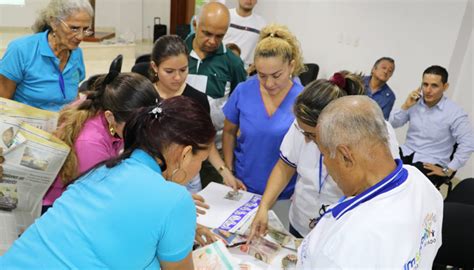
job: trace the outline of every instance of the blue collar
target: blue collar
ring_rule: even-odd
[[[408,172],[403,166],[403,162],[399,159],[395,159],[397,166],[395,170],[382,180],[375,185],[369,188],[363,192],[347,200],[341,202],[331,209],[329,211],[336,220],[343,216],[346,213],[355,208],[359,205],[372,199],[397,187],[406,181],[408,176]]]
[[[40,41],[39,43],[41,55],[49,57],[56,58],[56,57],[53,52],[53,51],[49,45],[48,40],[48,36],[49,30],[46,31],[42,33],[39,33],[40,37]]]
[[[159,165],[155,159],[150,155],[143,150],[141,149],[137,149],[132,152],[130,158],[137,161],[141,164],[143,164],[159,174],[162,174],[162,172]]]
[[[446,101],[447,101],[447,97],[443,95],[440,100],[439,100],[437,104],[436,104],[431,108],[437,108],[442,111],[444,109]],[[424,106],[427,108],[429,108],[424,101],[424,100],[422,97],[419,102]]]
[[[323,157],[322,153],[320,153],[319,164],[319,194],[320,194],[325,182],[326,182],[327,178],[329,174],[327,172],[326,175],[324,178],[322,177],[323,171],[322,166],[323,168]]]

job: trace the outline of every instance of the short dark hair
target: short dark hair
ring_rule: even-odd
[[[383,61],[387,61],[393,64],[394,66],[395,64],[395,62],[393,58],[389,57],[382,57],[378,59],[377,59],[373,66],[373,68],[376,68],[379,63]]]
[[[175,35],[166,35],[157,39],[153,47],[150,60],[154,62],[158,66],[164,61],[168,58],[172,56],[178,56],[182,54],[188,55],[186,46],[183,40],[179,36]],[[151,66],[149,70],[150,75],[149,78],[153,83],[159,80]]]
[[[441,76],[441,80],[443,84],[447,83],[448,79],[448,73],[446,69],[445,68],[438,65],[433,65],[429,67],[423,72],[423,75],[428,74],[432,74]]]

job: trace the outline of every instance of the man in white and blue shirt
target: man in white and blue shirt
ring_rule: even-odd
[[[381,109],[374,101],[365,96],[346,96],[332,102],[323,111],[318,120],[316,142],[324,158],[324,165],[345,196],[318,217],[316,226],[305,238],[298,251],[298,269],[417,269],[430,269],[442,241],[443,200],[441,195],[424,175],[414,167],[402,164],[401,160],[392,158],[388,141],[388,135]]]
[[[431,66],[424,70],[422,87],[411,92],[403,105],[391,114],[389,121],[395,129],[409,122],[409,127],[407,132],[406,141],[401,147],[400,155],[405,164],[412,164],[427,176],[434,184],[439,185],[451,177],[454,172],[465,165],[474,149],[474,134],[467,113],[460,107],[443,94],[448,88],[448,72],[442,66]],[[457,147],[452,158],[453,148],[456,143]]]

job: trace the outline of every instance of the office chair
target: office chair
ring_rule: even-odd
[[[149,73],[150,63],[148,62],[139,62],[141,63],[136,63],[132,68],[131,70],[132,72],[140,74],[146,77],[147,78],[149,78],[150,74]]]
[[[109,69],[109,73],[111,71],[115,71],[119,73],[121,72],[122,65],[123,59],[123,57],[120,53],[112,62]]]
[[[474,178],[468,178],[461,181],[460,182],[445,199],[445,202],[453,202],[467,204],[474,206]]]
[[[474,269],[474,233],[472,233],[474,226],[474,205],[455,202],[445,202],[444,204],[442,232],[442,245],[438,251],[437,256],[435,257],[433,269],[440,269],[440,264],[445,270],[447,265],[456,267],[460,267],[464,269]]]
[[[442,182],[436,184],[437,189],[441,189],[439,188],[444,184],[445,184],[448,186],[447,193],[448,196],[452,190],[452,180],[454,177],[457,171],[454,171],[452,175],[448,177],[447,176],[445,177],[444,178]],[[453,147],[453,150],[450,156],[450,160],[453,160],[455,152],[456,152],[458,145],[456,142]]]
[[[150,62],[151,60],[151,54],[144,54],[139,56],[138,56],[135,61],[135,65],[136,64],[143,62]]]
[[[86,80],[81,83],[78,89],[79,94],[80,93],[83,93],[88,91],[92,89],[89,89],[93,86],[96,81],[100,76],[105,75],[106,74],[97,74],[91,76]]]
[[[305,66],[307,69],[307,70],[299,75],[300,80],[302,85],[305,86],[311,82],[317,79],[317,78],[319,71],[319,67],[317,64],[313,63],[309,63],[305,64]]]

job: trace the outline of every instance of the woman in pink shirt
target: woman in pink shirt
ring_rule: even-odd
[[[122,137],[123,129],[130,113],[137,108],[154,105],[159,98],[153,85],[148,79],[140,75],[132,73],[125,73],[121,74],[114,72],[102,76],[93,84],[91,91],[87,93],[86,99],[78,105],[74,105],[61,112],[59,121],[60,125],[56,133],[58,137],[71,147],[71,151],[57,178],[43,199],[43,207],[42,212],[44,213],[62,193],[67,185],[79,175],[101,162],[118,155],[123,146]]]

